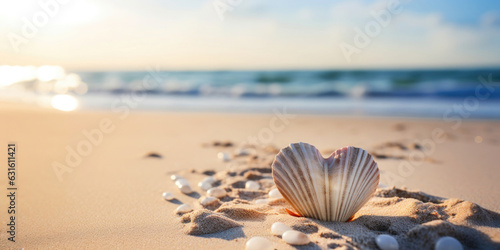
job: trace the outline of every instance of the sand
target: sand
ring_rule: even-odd
[[[439,214],[448,223],[459,226],[456,237],[460,239],[461,229],[469,228],[474,231],[473,243],[480,231],[485,237],[485,244],[498,241],[498,219],[483,223],[478,222],[492,214],[484,209],[500,212],[500,173],[497,157],[500,147],[500,121],[464,121],[456,128],[454,123],[439,120],[305,116],[286,117],[287,123],[272,115],[192,113],[134,112],[124,117],[112,112],[96,111],[63,112],[0,104],[0,142],[5,148],[8,142],[15,142],[18,150],[18,190],[16,243],[7,242],[5,226],[0,234],[0,248],[89,249],[115,248],[226,249],[241,249],[247,240],[254,236],[264,236],[281,248],[287,247],[279,238],[270,235],[270,226],[278,220],[293,226],[302,221],[315,224],[317,232],[307,233],[318,241],[317,245],[346,243],[354,247],[358,244],[372,244],[373,234],[382,233],[385,227],[396,231],[398,240],[409,242],[405,237],[416,226],[426,226],[438,229],[446,226],[426,225],[434,221],[416,221],[409,215],[411,210],[398,210],[402,216],[394,217],[383,202],[372,205],[376,214],[388,214],[389,222],[377,230],[358,225],[366,238],[349,234],[343,226],[333,227],[305,218],[296,218],[279,212],[284,203],[273,206],[259,205],[264,216],[255,220],[230,218],[231,212],[220,213],[207,209],[209,215],[215,213],[241,225],[216,233],[200,235],[188,235],[185,228],[193,222],[181,223],[181,217],[173,213],[181,202],[195,205],[204,193],[196,187],[196,183],[212,173],[226,185],[230,180],[218,176],[235,166],[245,168],[248,163],[222,162],[216,158],[218,152],[233,152],[243,143],[256,139],[259,145],[274,145],[270,150],[283,147],[293,142],[303,141],[313,144],[325,154],[346,145],[361,147],[380,156],[377,161],[381,170],[381,183],[401,189],[416,190],[437,196],[469,201],[478,205],[463,202],[455,205],[450,201],[437,204],[417,199],[395,196],[389,198],[375,197],[370,202],[380,199],[399,200],[401,208],[424,207]],[[68,147],[73,149],[86,138],[83,132],[98,128],[103,119],[110,119],[115,130],[105,134],[103,140],[58,180],[53,167],[55,162],[65,165]],[[437,127],[445,132],[444,138],[421,160],[412,162],[413,169],[401,165],[407,158],[418,155],[419,147],[412,146],[416,139],[421,147]],[[265,182],[260,170],[270,167],[271,154],[260,151],[255,168],[238,177]],[[191,196],[180,194],[169,177],[173,173],[184,175],[192,184],[198,193]],[[241,183],[236,183],[230,194],[249,203],[272,188],[272,183],[265,184],[258,194],[237,193]],[[7,221],[7,199],[0,199],[2,225]],[[161,194],[166,191],[172,191],[177,199],[173,202],[164,201]],[[363,220],[378,219],[367,212],[352,225],[362,224]],[[396,228],[397,220],[410,220],[405,228]],[[461,209],[468,212],[453,217],[449,211]],[[0,188],[6,190],[6,174],[3,174]],[[230,146],[223,144],[213,145],[213,141],[232,142]],[[239,206],[255,206],[241,202]],[[392,145],[403,144],[405,148]]]
[[[226,190],[228,194],[213,205],[201,207],[192,212],[181,215],[181,221],[184,225],[184,232],[189,235],[206,235],[225,231],[229,234],[236,234],[235,230],[229,232],[229,228],[244,227],[244,221],[267,221],[282,222],[308,235],[312,242],[299,248],[306,249],[324,249],[341,247],[345,248],[378,249],[375,242],[376,235],[389,234],[397,239],[401,249],[432,249],[439,237],[450,236],[460,241],[466,249],[491,249],[500,247],[500,214],[483,208],[472,202],[452,198],[446,199],[421,192],[393,187],[378,188],[374,195],[362,209],[355,214],[350,222],[328,222],[307,218],[290,216],[286,209],[293,211],[292,207],[282,198],[275,199],[269,198],[268,192],[275,187],[272,177],[270,163],[277,150],[273,146],[262,147],[247,145],[239,148],[253,153],[245,156],[233,156],[230,169],[218,172],[213,175],[217,180],[216,185]],[[277,236],[271,236],[269,228],[262,228],[260,235],[272,241],[275,249],[283,249],[291,247]],[[247,180],[257,181],[262,187],[258,190],[249,190],[244,188]],[[193,175],[197,175],[197,171],[192,171],[180,175],[193,180]],[[269,199],[269,204],[256,204],[257,199]],[[214,145],[220,145],[217,141]]]

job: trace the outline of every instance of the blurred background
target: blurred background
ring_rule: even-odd
[[[16,1],[0,0],[0,104],[10,102],[66,111],[87,110],[119,110],[122,105],[138,110],[258,112],[263,113],[272,112],[275,107],[286,107],[289,112],[314,114],[425,117],[445,117],[465,109],[464,118],[500,118],[500,2],[492,0],[470,1],[402,1],[393,0],[371,1],[297,1],[225,0],[159,1],[155,0],[110,2],[101,0],[22,0]]]

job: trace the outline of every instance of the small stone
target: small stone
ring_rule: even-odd
[[[205,181],[200,182],[198,184],[198,188],[199,186],[202,190],[206,191],[211,188],[212,188],[212,185],[209,183]]]
[[[379,183],[378,186],[378,188],[383,189],[388,188],[388,186],[382,183]]]
[[[193,191],[191,187],[192,186],[185,185],[184,186],[180,186],[179,189],[182,193],[187,194],[191,194]]]
[[[255,204],[267,204],[269,201],[266,199],[257,199],[255,202]]]
[[[215,178],[216,177],[210,176],[206,177],[202,182],[205,182],[211,184],[211,185],[217,181]]]
[[[224,197],[227,194],[225,190],[221,188],[215,187],[216,188],[212,188],[207,191],[207,196],[213,197],[220,198]]]
[[[277,188],[273,189],[269,192],[269,197],[275,199],[283,198],[282,194],[281,194]]]
[[[200,204],[203,206],[207,206],[217,201],[218,199],[214,197],[202,197],[200,200]]]
[[[399,245],[397,241],[394,237],[391,236],[386,234],[383,234],[376,237],[376,243],[378,247],[382,250],[397,250],[399,249]]]
[[[170,192],[164,192],[162,195],[164,199],[169,201],[174,199],[174,195]]]
[[[179,178],[175,183],[175,184],[181,192],[185,194],[189,194],[193,192],[192,188],[189,182],[186,180],[182,178]]]
[[[273,235],[281,236],[287,231],[293,230],[292,229],[292,228],[283,223],[279,222],[274,222],[271,228],[271,231]]]
[[[187,179],[182,178],[178,178],[175,182],[175,185],[179,186],[180,185],[190,185],[189,181],[185,180]]]
[[[454,238],[449,236],[445,236],[438,239],[438,241],[437,241],[434,249],[437,250],[463,250],[463,246],[462,245],[458,240]]]
[[[236,149],[234,154],[237,156],[244,156],[249,155],[249,151],[243,148],[240,148]]]
[[[251,239],[246,242],[246,246],[245,249],[248,250],[271,250],[273,249],[271,241],[263,237],[252,237]]]
[[[181,176],[174,174],[175,175],[171,175],[171,179],[172,181],[176,181],[181,178],[183,178]]]
[[[228,154],[224,152],[220,152],[217,154],[217,158],[222,161],[226,162],[230,160],[230,158],[229,154]]]
[[[309,237],[305,234],[299,231],[293,230],[289,230],[285,232],[284,232],[282,236],[282,239],[287,243],[291,245],[306,245],[306,244],[310,243],[310,241]]]
[[[175,210],[177,214],[187,213],[193,211],[192,207],[188,204],[183,204],[181,205]]]
[[[257,182],[253,181],[247,181],[245,184],[245,189],[253,190],[257,190],[261,187],[260,186]]]

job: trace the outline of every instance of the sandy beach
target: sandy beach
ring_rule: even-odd
[[[500,249],[500,81],[500,1],[366,1],[246,1],[224,0],[198,1],[76,1],[44,0],[36,1],[0,1],[0,145],[0,249],[205,249],[286,250],[290,249],[435,250]]]
[[[256,236],[268,237],[278,249],[292,248],[278,238],[270,235],[270,226],[277,221],[292,223],[295,218],[285,214],[266,215],[257,220],[252,219],[239,221],[242,226],[218,233],[194,236],[186,234],[184,225],[174,211],[180,203],[196,204],[204,192],[195,185],[210,173],[219,178],[232,169],[248,167],[250,163],[233,160],[224,163],[217,158],[217,153],[226,152],[231,155],[242,145],[256,141],[259,148],[271,147],[272,151],[300,141],[312,143],[326,156],[338,148],[348,145],[364,148],[374,155],[381,172],[380,182],[388,186],[389,191],[394,186],[445,198],[454,198],[475,203],[483,209],[499,212],[500,172],[496,158],[500,145],[500,121],[465,121],[455,128],[453,123],[437,120],[381,118],[370,118],[212,113],[182,113],[136,112],[125,117],[111,112],[85,111],[66,113],[50,110],[13,106],[9,104],[0,109],[2,120],[0,140],[4,145],[14,142],[17,148],[17,172],[16,243],[6,241],[6,230],[2,230],[0,248],[55,248],[60,249],[95,248],[242,249],[249,238]],[[447,223],[468,224],[486,234],[491,244],[500,244],[499,215],[491,211],[492,220],[482,225],[467,221],[466,216]],[[190,181],[197,193],[189,196],[180,193],[170,179],[171,174],[179,174]],[[80,143],[90,138],[84,134],[103,127],[101,142],[93,144]],[[66,160],[70,151],[84,145],[92,145],[90,149],[80,148],[85,155],[69,164]],[[255,164],[269,168],[274,153],[257,153],[260,158]],[[336,232],[353,247],[359,246],[339,225]],[[171,191],[177,199],[174,203],[161,198],[164,191]],[[324,247],[329,244],[326,239],[304,246],[308,248]],[[3,209],[2,222],[6,229],[7,211]],[[407,195],[399,198],[422,204]],[[433,137],[436,128],[442,130],[439,137]],[[7,199],[2,199],[1,207],[8,208]],[[384,197],[382,190],[377,190],[376,197]],[[7,189],[6,174],[1,188]],[[381,207],[374,211],[390,213]],[[272,188],[270,183],[262,192]]]

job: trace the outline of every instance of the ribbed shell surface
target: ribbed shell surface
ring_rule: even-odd
[[[273,178],[277,187],[282,195],[300,215],[325,221],[346,221],[360,209],[371,197],[377,188],[379,180],[379,170],[372,156],[365,150],[354,147],[345,147],[337,150],[328,158],[324,159],[318,149],[308,143],[294,143],[280,150],[272,165]]]

